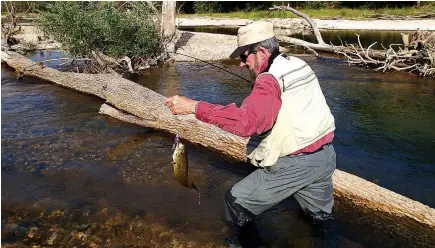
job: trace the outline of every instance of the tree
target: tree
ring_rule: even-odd
[[[142,2],[90,2],[78,2],[71,1],[67,2],[57,2],[51,3],[46,6],[46,10],[40,12],[38,23],[43,32],[61,43],[73,55],[79,57],[87,57],[95,60],[90,64],[90,72],[97,72],[106,71],[108,65],[118,68],[120,64],[131,63],[128,69],[137,69],[148,64],[150,58],[158,56],[162,52],[161,39],[159,28],[159,22],[154,18],[156,14],[150,7]],[[115,59],[109,59],[105,56],[95,57],[103,54]]]

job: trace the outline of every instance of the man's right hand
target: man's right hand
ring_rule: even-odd
[[[168,106],[173,114],[176,115],[194,114],[195,112],[196,104],[200,101],[198,101],[182,96],[175,95],[175,96],[170,97],[165,100],[165,105]]]

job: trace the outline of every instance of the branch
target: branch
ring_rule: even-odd
[[[298,16],[304,18],[310,25],[313,30],[314,33],[318,42],[318,44],[326,44],[323,40],[323,39],[319,30],[314,20],[313,20],[307,15],[298,11],[291,7],[287,6],[275,6],[271,8],[268,9],[273,10],[288,10],[292,12]]]
[[[345,46],[343,44],[343,42],[340,37],[340,36],[337,35],[337,36],[341,43],[341,46]],[[331,44],[332,44],[332,43],[331,42]]]
[[[375,42],[371,44],[367,49],[365,53],[365,57],[368,59],[373,62],[379,63],[379,61],[372,59],[369,55],[369,51],[372,46],[378,43],[376,42]]]
[[[307,46],[304,46],[305,48],[313,53],[315,53],[313,54],[317,57],[320,57],[318,53],[313,49]]]
[[[401,68],[391,65],[388,67],[391,68],[397,71],[401,71],[411,69],[416,67],[417,65],[418,64],[414,64],[414,65],[402,68]]]
[[[365,52],[365,51],[361,43],[360,38],[360,34],[359,36],[356,32],[355,34],[357,37],[358,43],[360,47],[363,52],[364,54]]]
[[[149,8],[153,10],[155,12],[153,13],[158,13],[159,12],[155,6],[153,5],[152,1],[145,1],[145,2]]]
[[[31,5],[30,5],[29,1],[26,1],[26,2],[28,6],[28,10],[27,8],[26,12],[24,12],[24,14],[28,13],[31,9]]]

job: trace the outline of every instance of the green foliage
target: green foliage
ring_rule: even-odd
[[[434,6],[424,7],[418,8],[400,8],[390,9],[386,8],[378,9],[352,9],[343,7],[338,9],[331,9],[327,8],[321,9],[310,9],[298,8],[298,10],[308,15],[312,18],[328,19],[338,17],[356,19],[367,18],[367,16],[372,15],[377,13],[395,16],[407,16],[418,15],[430,11],[435,11]],[[195,16],[207,16],[215,18],[235,18],[250,19],[257,20],[255,19],[274,18],[293,18],[298,17],[289,11],[271,11],[262,10],[260,11],[249,11],[251,12],[242,11],[226,13],[215,13],[199,14],[195,14]],[[185,17],[190,15],[179,15],[179,17]]]
[[[30,13],[34,13],[38,10],[40,10],[44,9],[48,2],[46,1],[8,1],[7,3],[14,6],[16,12],[19,13],[23,13],[27,12]],[[2,0],[1,5],[1,9],[2,13],[6,13],[7,11],[6,6],[6,2]]]
[[[130,57],[148,57],[154,55],[159,51],[160,45],[160,38],[158,30],[152,21],[152,16],[150,10],[143,4],[130,3],[126,5],[119,6],[117,2],[54,2],[46,6],[46,10],[40,12],[38,23],[43,32],[51,36],[65,46],[69,52],[75,55],[84,55],[88,54],[92,51],[100,51],[110,56],[115,57],[129,56]]]
[[[309,1],[311,2],[307,2],[304,4],[304,8],[311,9],[320,9],[325,8],[325,2],[319,1]]]
[[[339,9],[341,7],[342,3],[343,2],[337,1],[327,1],[329,2],[324,2],[324,8],[329,9]]]
[[[212,13],[219,12],[221,11],[221,7],[218,1],[203,2],[197,1],[198,2],[194,2],[194,6],[193,6],[195,13]]]
[[[428,1],[426,2],[421,2],[420,7],[423,9],[430,11],[435,11],[435,1]]]
[[[201,1],[177,1],[177,8],[180,13],[188,14],[215,13],[249,12],[254,11],[268,11],[268,9],[274,5],[287,5],[300,10],[302,9],[307,10],[318,10],[333,9],[338,11],[342,8],[349,9],[360,9],[367,10],[399,8],[411,8],[415,7],[420,9],[424,7],[433,10],[434,2],[432,1],[422,1],[418,6],[418,1],[322,1],[245,1],[207,1],[209,2]]]
[[[24,40],[26,41],[21,42],[22,46],[28,50],[36,50],[38,45],[37,42],[32,40],[28,41]]]

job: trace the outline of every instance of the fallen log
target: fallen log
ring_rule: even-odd
[[[100,97],[107,102],[100,108],[100,113],[106,114],[118,119],[144,126],[167,131],[173,133],[179,133],[182,138],[212,149],[232,160],[241,162],[245,161],[246,145],[248,140],[229,133],[211,125],[196,120],[193,115],[177,116],[172,115],[168,108],[163,104],[165,97],[157,93],[124,78],[106,74],[87,74],[68,72],[61,72],[34,62],[19,54],[12,52],[2,52],[1,57],[8,65],[18,71],[20,75],[36,77],[75,90]],[[410,199],[355,176],[337,169],[334,173],[333,178],[335,193],[338,202],[346,202],[357,208],[374,213],[380,222],[394,223],[388,231],[403,236],[405,231],[412,236],[412,241],[417,241],[420,246],[430,246],[435,239],[435,209],[416,201]]]

